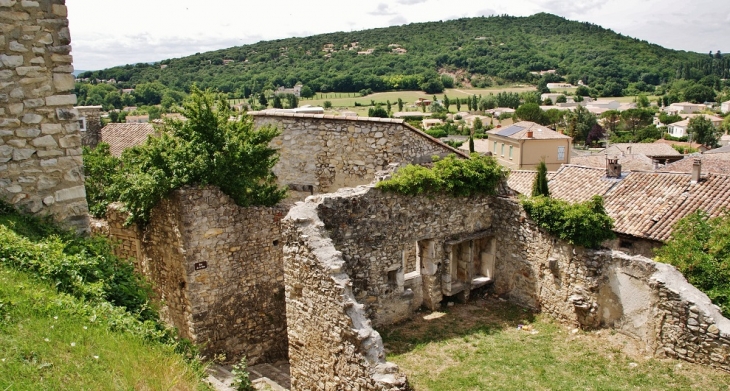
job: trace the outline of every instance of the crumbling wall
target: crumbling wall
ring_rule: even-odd
[[[271,124],[281,130],[281,135],[274,139],[271,145],[278,150],[281,158],[273,170],[282,185],[289,186],[297,192],[292,194],[302,199],[308,195],[331,192],[341,188],[369,184],[377,171],[382,170],[392,163],[430,162],[433,155],[444,156],[453,153],[461,153],[396,119],[338,117],[329,115],[309,115],[305,114],[252,112],[256,127]]]
[[[587,328],[610,327],[635,338],[650,353],[670,356],[730,370],[730,320],[724,318],[706,296],[686,281],[674,267],[640,256],[630,256],[620,252],[607,250],[594,251],[570,245],[551,236],[537,228],[526,216],[516,200],[498,197],[493,203],[495,226],[499,226],[496,277],[493,287],[494,292],[507,297],[514,302],[537,309],[565,322]]]
[[[63,0],[26,1],[0,0],[0,21],[3,27],[0,39],[0,120],[0,198],[35,214],[50,214],[60,223],[81,232],[89,231],[88,208],[85,195],[77,111],[72,108],[76,101],[73,91],[75,87],[66,7]]]
[[[366,312],[375,325],[388,325],[408,318],[425,302],[431,308],[437,308],[444,294],[443,282],[450,282],[450,261],[445,243],[452,240],[468,239],[475,235],[485,237],[492,235],[492,212],[490,207],[491,197],[482,196],[465,199],[443,196],[408,196],[380,191],[371,187],[362,187],[356,190],[341,190],[334,194],[312,197],[320,200],[318,214],[335,246],[342,254],[344,271],[351,277],[355,296],[358,302],[366,304]],[[415,263],[408,257],[416,255],[414,250],[419,244],[428,246],[422,252],[432,251],[427,257],[424,253],[415,270],[405,269]]]
[[[150,223],[140,231],[134,227],[121,227],[126,216],[115,211],[113,206],[107,215],[110,237],[122,243],[117,255],[129,254],[135,243],[140,243],[142,255],[137,264],[139,270],[151,280],[157,296],[164,303],[162,317],[180,330],[181,334],[199,344],[207,356],[224,353],[230,361],[246,355],[250,364],[286,359],[287,351],[286,327],[280,221],[287,210],[280,207],[240,207],[218,189],[210,188],[186,188],[175,191],[152,210]]]
[[[293,208],[283,222],[285,242],[284,252],[289,351],[292,390],[408,390],[407,381],[394,364],[385,362],[385,354],[380,335],[372,328],[362,304],[358,303],[351,286],[351,279],[345,271],[345,263],[340,252],[336,250],[317,214],[316,203],[307,203]]]

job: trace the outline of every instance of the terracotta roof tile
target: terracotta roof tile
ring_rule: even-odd
[[[669,145],[661,143],[617,143],[603,150],[601,153],[616,154],[643,154],[649,157],[660,156],[665,156],[682,155]]]
[[[488,131],[489,134],[514,139],[527,139],[527,132],[532,130],[533,134],[532,139],[570,139],[570,137],[554,131],[542,125],[527,121],[521,121],[506,127],[499,128]]]
[[[612,187],[617,183],[618,179],[612,178],[605,178],[606,170],[597,168],[580,166],[570,164],[562,166],[549,181],[549,187],[551,196],[571,202],[582,202],[588,200],[595,195],[603,195]]]
[[[110,151],[113,156],[119,157],[125,149],[144,143],[149,135],[154,135],[156,131],[152,123],[110,123],[101,129],[100,141],[110,144]]]
[[[730,154],[704,155],[694,154],[683,159],[654,170],[658,172],[676,172],[691,173],[694,161],[699,158],[702,163],[701,169],[703,173],[713,173],[730,175]]]
[[[582,156],[571,156],[571,164],[590,167],[600,168],[605,170],[607,157],[612,158],[618,158],[618,159],[623,171],[641,171],[652,170],[654,167],[652,160],[644,154],[618,155],[592,154],[594,155]]]

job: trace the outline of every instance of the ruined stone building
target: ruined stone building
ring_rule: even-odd
[[[706,296],[687,283],[673,267],[611,250],[595,251],[574,247],[539,230],[525,215],[511,190],[503,185],[498,196],[457,199],[441,195],[409,196],[386,193],[371,185],[381,171],[409,163],[428,163],[433,155],[463,154],[398,120],[354,118],[290,113],[252,113],[255,125],[274,124],[283,132],[273,142],[281,157],[274,171],[292,195],[289,203],[271,207],[239,207],[217,188],[186,187],[175,191],[152,211],[148,226],[123,226],[126,217],[112,205],[106,220],[95,223],[94,231],[115,239],[119,256],[134,259],[139,270],[151,280],[163,306],[161,315],[210,356],[224,352],[231,361],[245,354],[251,363],[289,359],[294,390],[408,390],[407,378],[387,360],[377,328],[409,318],[418,307],[437,308],[445,297],[468,301],[474,290],[484,286],[518,304],[548,313],[561,321],[586,328],[611,327],[634,337],[651,354],[666,355],[730,370],[730,320],[723,318]],[[63,0],[30,1],[0,0],[0,19],[5,25],[0,41],[0,197],[37,214],[48,213],[62,223],[80,230],[88,229],[82,170],[79,110],[74,108],[73,81],[66,10]],[[627,234],[665,235],[670,224],[689,205],[710,208],[699,188],[720,192],[727,180],[710,174],[696,179],[655,174],[652,178],[673,184],[663,191],[633,172],[619,181],[600,177],[582,182],[607,192],[607,209],[612,210],[611,192],[644,188],[659,220],[646,219],[646,214],[617,203],[614,212],[626,220]],[[115,154],[153,133],[141,128],[116,130],[101,131],[99,140],[111,142]],[[565,187],[565,194],[579,194],[564,182],[553,182],[551,190],[560,195],[558,183]]]

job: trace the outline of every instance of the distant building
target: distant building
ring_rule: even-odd
[[[300,97],[301,95],[301,90],[303,86],[303,85],[298,83],[292,88],[286,88],[282,86],[278,88],[275,92],[275,94],[279,95],[280,94],[292,94],[296,96],[296,97]]]
[[[440,119],[423,119],[422,122],[422,126],[424,130],[428,130],[435,126],[444,124],[442,123],[444,122]]]
[[[531,122],[523,121],[504,128],[500,128],[488,131],[490,146],[490,151],[502,165],[515,170],[535,169],[540,162],[544,160],[549,171],[555,171],[563,164],[570,163],[570,155],[572,139],[565,135],[561,134],[541,125]]]
[[[148,123],[149,121],[149,115],[140,115],[138,116],[127,116],[125,120],[126,123]]]
[[[730,113],[730,101],[726,101],[726,102],[721,103],[721,112],[724,113]]]
[[[688,135],[687,130],[691,119],[699,116],[707,118],[713,125],[713,126],[717,127],[721,124],[723,119],[719,117],[709,115],[697,114],[690,114],[688,115],[682,115],[685,119],[668,125],[667,129],[669,134],[673,137],[684,137]]]
[[[692,114],[706,109],[708,107],[703,104],[695,104],[688,102],[682,102],[680,103],[673,103],[665,107],[664,111],[671,114]]]

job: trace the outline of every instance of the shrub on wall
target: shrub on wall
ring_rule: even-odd
[[[726,214],[715,218],[709,218],[706,212],[698,211],[680,220],[674,227],[671,238],[664,246],[656,251],[656,260],[675,266],[685,277],[693,285],[708,295],[712,302],[720,307],[725,317],[730,317],[730,215]]]
[[[409,165],[396,172],[391,179],[377,183],[376,187],[386,191],[391,191],[411,195],[434,193],[440,193],[463,197],[481,194],[490,195],[496,194],[498,185],[506,178],[508,172],[491,157],[473,154],[470,159],[461,159],[452,154],[441,160],[436,158],[432,169],[417,165]]]
[[[83,151],[84,169],[85,179],[86,195],[90,213],[96,217],[104,217],[108,204],[118,199],[118,193],[114,184],[114,177],[120,167],[121,160],[115,157],[110,154],[110,146],[106,143],[99,143],[95,149],[84,146]]]
[[[278,187],[272,169],[278,159],[276,151],[268,146],[271,140],[279,134],[277,129],[267,126],[255,130],[251,117],[243,115],[231,121],[235,114],[221,95],[217,97],[210,91],[203,92],[194,87],[181,112],[187,120],[167,120],[161,137],[151,137],[142,145],[127,149],[122,155],[118,174],[110,175],[105,165],[111,162],[102,149],[97,153],[102,156],[87,161],[87,171],[92,173],[92,184],[101,183],[108,187],[106,191],[91,191],[94,196],[103,195],[108,198],[103,202],[122,201],[130,214],[130,221],[146,222],[153,207],[173,190],[186,185],[216,185],[240,206],[262,205],[273,206],[286,196],[286,190]],[[101,209],[102,203],[94,200]]]
[[[530,218],[536,222],[539,227],[560,238],[576,245],[591,248],[597,248],[603,241],[614,238],[613,227],[613,220],[607,215],[603,206],[603,198],[595,195],[591,200],[581,203],[571,204],[565,201],[543,196],[529,198],[523,198],[521,202],[523,207]]]

